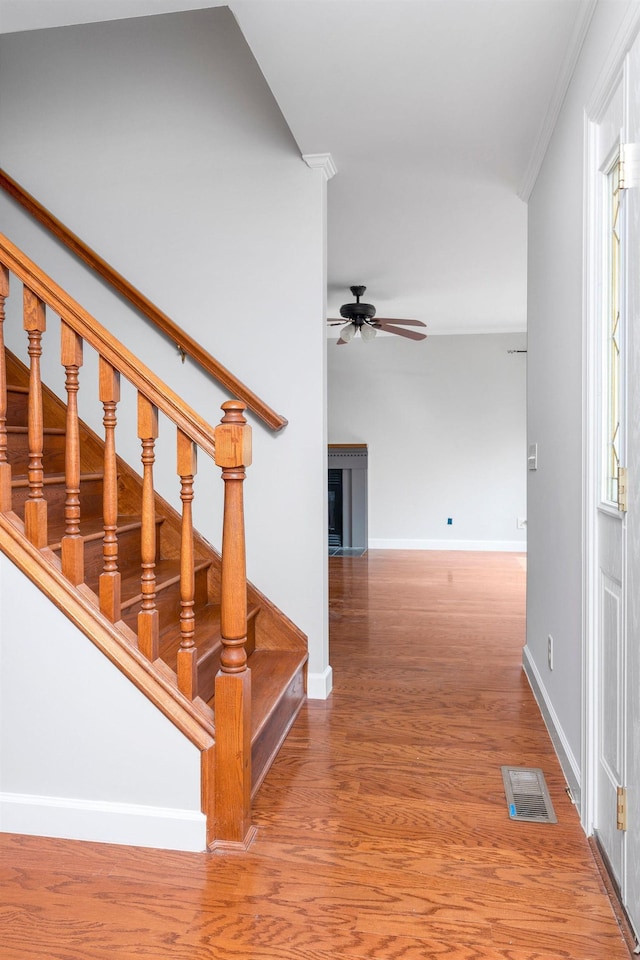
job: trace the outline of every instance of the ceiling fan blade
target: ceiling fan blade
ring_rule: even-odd
[[[339,338],[336,342],[337,345],[347,345],[349,341],[344,340],[341,338]]]
[[[412,319],[377,318],[377,316],[373,322],[373,325],[383,324],[387,323],[400,324],[411,326],[427,327],[425,323],[421,321]]]
[[[349,321],[343,320],[338,320],[328,319],[327,322],[329,326],[334,326],[343,325]]]
[[[380,327],[383,331],[398,335],[413,340],[422,340],[427,338],[427,335],[411,330],[407,330],[388,324],[386,324]]]

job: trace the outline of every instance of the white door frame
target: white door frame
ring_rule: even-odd
[[[599,740],[598,723],[600,673],[599,666],[599,625],[600,621],[599,592],[598,514],[602,500],[601,453],[602,433],[601,410],[603,344],[601,319],[603,304],[604,269],[602,250],[602,232],[604,219],[602,189],[602,161],[598,149],[599,130],[607,107],[615,93],[622,87],[623,107],[623,128],[619,133],[624,140],[626,121],[626,103],[623,60],[600,89],[600,94],[585,113],[584,156],[583,343],[583,665],[582,683],[583,693],[581,764],[581,821],[588,836],[594,832],[596,813],[597,753]]]
[[[596,185],[596,150],[597,122],[592,113],[585,115],[584,148],[584,206],[583,295],[583,515],[582,528],[583,550],[583,578],[582,711],[580,816],[584,830],[590,836],[593,832],[595,818],[598,664],[596,639],[597,601],[596,497],[599,485],[597,439],[600,433],[596,429],[599,411],[597,384],[600,378],[597,361],[600,355],[597,309],[600,271],[597,237],[599,222]]]

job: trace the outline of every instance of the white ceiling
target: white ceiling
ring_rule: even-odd
[[[229,3],[303,154],[330,153],[339,172],[329,183],[328,272],[329,313],[336,316],[340,304],[351,299],[350,284],[367,284],[366,300],[375,303],[381,316],[412,317],[427,322],[430,334],[517,331],[526,329],[526,201],[594,5],[593,0],[239,0]],[[214,0],[0,0],[0,32],[222,5]]]

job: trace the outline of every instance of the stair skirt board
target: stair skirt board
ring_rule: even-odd
[[[79,840],[192,852],[206,851],[206,816],[199,811],[157,808],[139,805],[4,793],[0,793],[0,822],[2,832],[75,840]]]

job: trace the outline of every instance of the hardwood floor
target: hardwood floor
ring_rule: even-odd
[[[197,855],[0,835],[0,957],[4,960],[131,960],[142,957],[157,960],[338,960],[628,960],[629,956],[520,664],[524,632],[524,559],[518,555],[372,551],[360,558],[331,558],[331,639],[334,691],[329,701],[307,703],[258,795],[255,808],[257,838],[247,854]],[[543,767],[559,823],[546,825],[509,821],[500,771],[502,763]]]

